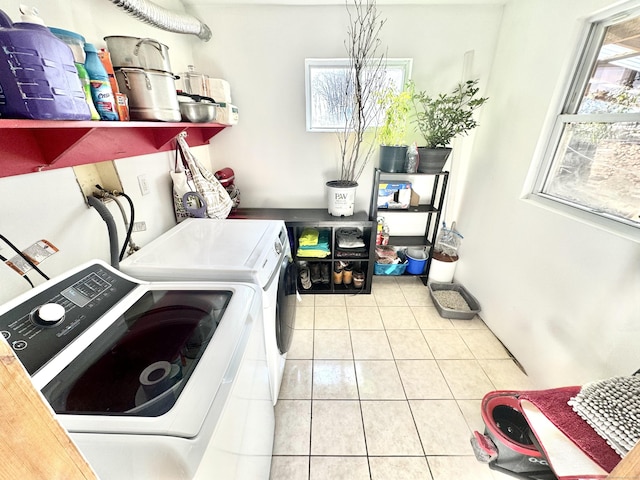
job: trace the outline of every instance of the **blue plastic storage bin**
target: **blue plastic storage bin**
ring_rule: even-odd
[[[374,275],[389,275],[398,276],[404,274],[407,266],[407,262],[399,264],[385,264],[375,263],[374,270]]]

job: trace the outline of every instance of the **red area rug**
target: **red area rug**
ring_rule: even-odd
[[[523,400],[528,400],[538,408],[546,417],[590,458],[607,472],[611,472],[616,465],[620,462],[621,458],[594,429],[575,412],[567,403],[571,397],[576,396],[582,387],[576,386],[536,391],[523,391],[518,393],[518,399]]]

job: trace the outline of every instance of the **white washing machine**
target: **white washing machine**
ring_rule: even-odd
[[[142,282],[124,275],[101,261],[92,261],[43,284],[0,307],[0,331],[30,374],[33,382],[51,405],[60,421],[102,480],[142,479],[268,479],[275,424],[264,344],[261,292],[254,284],[225,282]]]
[[[277,402],[287,353],[293,337],[297,297],[297,270],[292,258],[288,235],[283,221],[243,219],[214,220],[190,218],[183,221],[120,263],[121,270],[134,277],[152,281],[184,281],[201,280],[250,282],[259,286],[263,293],[263,316],[265,323],[265,341],[270,378],[273,404]]]

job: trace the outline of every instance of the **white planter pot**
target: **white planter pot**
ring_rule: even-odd
[[[334,180],[326,183],[328,194],[328,214],[335,216],[353,216],[356,191],[358,184],[353,182]]]
[[[452,262],[446,262],[442,261],[432,258],[430,267],[428,280],[429,282],[446,283],[452,283],[454,275],[457,264],[457,260]]]

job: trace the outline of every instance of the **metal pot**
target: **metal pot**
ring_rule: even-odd
[[[114,68],[138,68],[168,72],[172,72],[169,59],[168,47],[154,39],[148,38],[141,38],[125,36],[108,36],[103,38],[107,44],[107,49],[109,50]]]
[[[181,118],[180,108],[178,103],[175,86],[175,78],[171,73],[130,68],[121,68],[115,72],[120,92],[126,94],[129,100],[129,110],[131,120],[179,122]]]

